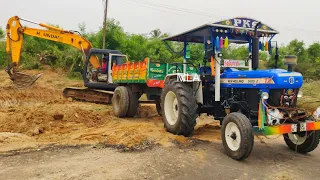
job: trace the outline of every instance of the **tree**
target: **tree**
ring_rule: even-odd
[[[165,38],[169,37],[169,34],[168,33],[164,33],[162,34],[161,34],[160,38]]]
[[[137,35],[133,34],[134,35],[128,35],[126,36],[126,40],[125,47],[121,49],[121,52],[127,54],[129,57],[131,61],[140,61],[144,59],[144,58],[148,56],[148,52],[147,39],[145,36],[141,35]]]
[[[159,38],[160,37],[162,33],[160,29],[155,29],[151,31],[150,34],[152,38]]]
[[[126,36],[127,36],[122,27],[121,27],[119,22],[114,19],[108,19],[106,27],[106,49],[120,50],[120,51],[125,48],[126,44]],[[96,33],[89,33],[87,38],[93,45],[93,47],[98,48],[102,48],[103,34],[103,30],[101,27],[100,30]]]
[[[82,23],[78,23],[78,27],[81,34],[82,35],[85,37],[86,33],[86,26],[85,22],[80,22]]]
[[[288,52],[288,48],[285,46],[280,46],[278,49],[279,59],[277,63],[277,68],[285,68],[283,60],[284,58],[284,56],[289,54]],[[274,48],[272,51],[272,55],[271,53],[270,58],[267,62],[267,68],[274,68],[275,63],[276,59],[275,61],[276,50]]]
[[[0,29],[0,40],[4,38],[5,36],[5,32],[2,28],[1,26]]]
[[[161,39],[169,36],[169,33],[162,33],[160,29],[154,29],[148,34],[137,34],[125,33],[119,22],[114,19],[108,19],[107,26],[106,49],[118,50],[129,57],[130,61],[140,61],[147,57],[152,61],[157,62],[183,62],[183,54],[172,52]],[[70,71],[75,69],[76,65],[82,63],[81,55],[80,51],[64,44],[50,41],[25,35],[24,40],[21,58],[21,67],[30,69],[35,68],[39,68],[44,63],[48,64],[53,67],[63,68]],[[320,78],[320,42],[312,44],[306,48],[304,42],[294,39],[287,45],[281,45],[279,48],[279,55],[278,68],[285,68],[283,61],[285,55],[296,55],[298,58],[298,64],[294,70],[300,72],[307,78]],[[227,49],[222,49],[223,59],[247,60],[249,55],[248,46],[241,45],[237,46],[233,46]],[[86,26],[84,22],[80,22],[78,26],[80,33],[92,43],[93,47],[98,48],[102,48],[103,35],[102,28],[97,32],[86,32]],[[190,62],[196,65],[203,63],[204,53],[202,44],[198,44],[190,43],[191,57]],[[274,48],[270,56],[265,52],[259,51],[259,57],[261,63],[260,68],[273,68],[275,61],[275,50]],[[5,31],[0,28],[0,67],[6,65],[7,55],[5,51],[5,42],[1,41],[5,36]],[[167,42],[173,51],[180,52],[183,48],[183,43],[173,42]],[[45,57],[45,61],[41,61],[42,57]]]
[[[304,42],[303,41],[299,41],[296,39],[295,39],[291,41],[287,47],[288,49],[288,53],[290,53],[286,55],[296,55],[298,59],[299,64],[300,62],[304,62],[309,61],[308,58],[308,53],[305,48],[304,46],[305,46]]]
[[[224,54],[224,58],[228,59],[241,60],[247,60],[249,55],[248,47],[246,46],[240,46],[238,47],[232,47],[227,49],[223,49],[222,51]]]
[[[318,43],[312,43],[314,44],[310,45],[308,49],[307,48],[308,55],[310,59],[311,62],[315,63],[318,58],[319,60],[320,56],[320,44]]]
[[[148,56],[152,61],[163,62],[172,62],[175,60],[173,55],[163,42],[159,39],[155,38],[148,41],[147,46],[147,52]]]

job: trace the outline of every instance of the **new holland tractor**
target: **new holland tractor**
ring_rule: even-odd
[[[297,102],[303,82],[302,74],[292,71],[297,61],[296,56],[285,56],[285,62],[288,66],[288,70],[280,69],[276,67],[279,56],[277,50],[272,40],[278,32],[269,26],[253,19],[245,18],[235,18],[204,25],[178,35],[165,38],[164,41],[184,42],[184,63],[163,63],[151,62],[147,59],[143,62],[135,62],[118,65],[114,65],[112,72],[113,83],[118,84],[113,96],[113,108],[116,115],[120,117],[132,117],[136,112],[138,104],[138,99],[142,93],[146,93],[150,100],[157,102],[159,112],[162,116],[166,130],[174,134],[189,136],[193,133],[197,117],[203,112],[221,122],[222,128],[221,132],[222,142],[227,155],[236,160],[242,160],[248,157],[253,149],[254,141],[254,135],[283,135],[285,142],[289,148],[300,153],[307,153],[312,151],[319,145],[320,131],[320,123],[309,113],[296,107]],[[222,50],[228,48],[230,44],[248,45],[248,60],[232,60],[223,58]],[[194,43],[203,43],[205,55],[203,65],[196,67],[186,61],[190,58],[190,46]],[[271,55],[274,48],[276,52],[275,69],[259,70],[259,51],[268,51]]]

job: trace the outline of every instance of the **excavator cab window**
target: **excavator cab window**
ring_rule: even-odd
[[[108,58],[109,60],[108,56],[104,56],[106,57],[103,57],[101,65],[100,72],[102,74],[107,74]]]
[[[112,64],[113,65],[114,64],[119,65],[125,63],[127,60],[126,56],[113,55],[111,59],[112,61],[111,65]]]
[[[93,76],[92,80],[98,82],[103,82],[112,83],[112,68],[114,64],[116,65],[120,65],[126,62],[127,62],[127,56],[122,54],[103,53],[95,53],[91,55],[93,55],[99,57],[98,60],[99,58],[100,67],[98,68],[94,68],[93,72]]]

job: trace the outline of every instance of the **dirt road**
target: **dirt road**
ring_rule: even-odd
[[[179,146],[167,147],[156,146],[143,151],[131,152],[124,152],[123,149],[105,148],[102,146],[95,146],[57,147],[53,147],[37,151],[0,156],[0,179],[108,179],[319,179],[318,172],[320,165],[320,148],[308,155],[302,155],[288,150],[282,141],[274,143],[267,140],[265,143],[256,142],[253,152],[249,158],[242,162],[235,161],[227,157],[223,152],[221,143],[199,142],[191,146],[183,147]]]
[[[110,106],[73,101],[62,97],[62,92],[65,87],[82,87],[82,81],[67,79],[64,74],[58,71],[45,70],[43,75],[34,86],[25,90],[19,90],[15,89],[8,77],[2,70],[0,74],[0,179],[276,179],[320,179],[317,175],[320,159],[320,148],[306,156],[292,152],[285,146],[282,138],[275,140],[270,140],[263,138],[256,138],[254,150],[250,157],[246,161],[240,162],[234,161],[225,155],[221,144],[219,123],[211,117],[202,116],[197,119],[197,125],[193,136],[189,138],[173,135],[165,131],[161,117],[157,115],[154,105],[146,105],[140,106],[138,115],[134,118],[121,119],[114,117]],[[36,71],[30,71],[26,73],[36,73]],[[54,119],[58,115],[62,119]]]

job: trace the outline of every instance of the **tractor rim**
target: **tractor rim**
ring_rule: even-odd
[[[177,98],[174,92],[170,91],[166,94],[164,106],[165,114],[167,121],[171,126],[175,125],[178,119],[179,111],[179,106]]]
[[[240,147],[241,140],[241,136],[240,131],[237,125],[233,122],[229,122],[226,127],[225,133],[225,137],[228,147],[233,151],[237,151]]]
[[[289,133],[288,136],[289,138],[294,144],[299,145],[303,144],[306,140],[307,139],[307,135],[305,132],[304,135]]]

